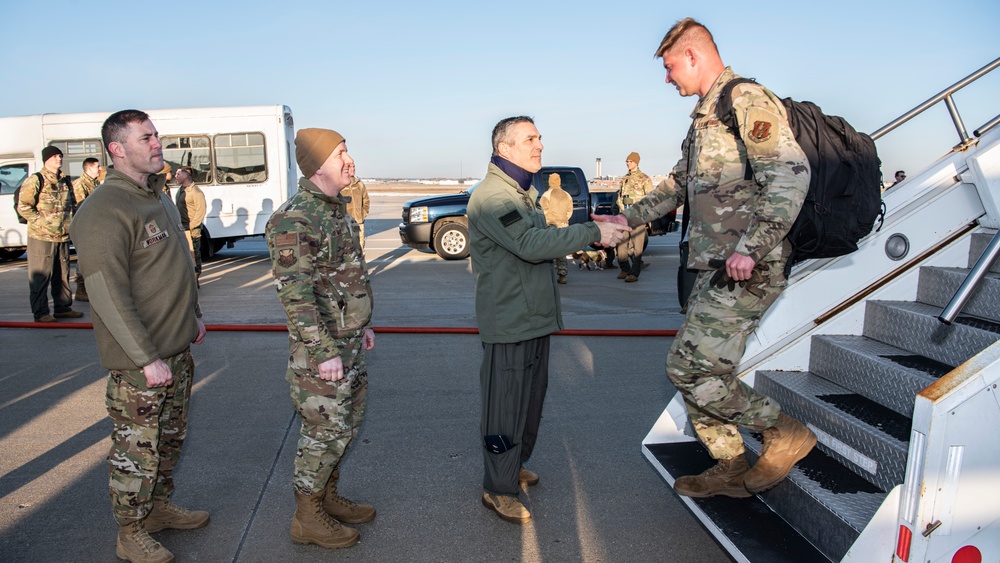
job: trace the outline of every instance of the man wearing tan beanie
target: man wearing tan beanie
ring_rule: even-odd
[[[332,548],[350,547],[360,541],[358,531],[342,524],[357,524],[371,521],[377,513],[372,506],[352,502],[338,495],[339,464],[364,420],[367,375],[364,351],[374,348],[374,333],[371,328],[372,292],[355,221],[349,216],[342,190],[349,185],[354,162],[340,133],[325,129],[301,129],[295,137],[296,159],[303,176],[299,181],[299,191],[273,213],[265,232],[272,262],[272,271],[279,298],[287,314],[290,351],[286,379],[290,382],[292,402],[303,423],[294,464],[293,483],[297,506],[290,529],[293,542]]]
[[[549,175],[547,180],[548,188],[541,196],[540,203],[548,226],[567,227],[573,212],[573,198],[561,186],[561,178],[558,172],[554,172]],[[556,281],[560,284],[566,284],[567,268],[566,256],[559,256],[554,261],[558,277]]]

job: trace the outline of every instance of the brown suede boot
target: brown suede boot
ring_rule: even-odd
[[[149,536],[141,520],[120,526],[117,539],[116,552],[117,557],[134,563],[170,563],[174,561],[174,555],[158,542]]]
[[[484,491],[482,498],[482,505],[492,510],[501,518],[509,522],[520,524],[528,522],[531,518],[531,514],[516,496],[502,495],[495,495]]]
[[[763,431],[763,443],[760,458],[754,466],[744,477],[744,486],[752,493],[762,492],[776,485],[787,477],[793,466],[810,452],[817,442],[815,434],[800,422],[782,412],[775,425]]]
[[[746,498],[753,495],[743,486],[743,477],[750,469],[746,457],[742,454],[732,459],[720,459],[715,466],[698,475],[680,477],[675,481],[674,490],[681,495],[696,498],[702,498],[720,495],[735,498]]]
[[[83,302],[89,302],[89,298],[86,290],[85,283],[83,278],[77,278],[77,289],[73,299]]]
[[[154,533],[166,529],[188,530],[203,527],[209,523],[209,513],[201,510],[189,510],[171,503],[166,499],[154,499],[152,509],[144,521],[144,525],[147,532]]]
[[[540,480],[538,474],[534,472],[523,467],[521,467],[519,471],[519,481],[522,487],[530,486],[534,486],[538,484]]]
[[[376,515],[376,511],[373,506],[365,504],[359,504],[338,495],[337,485],[339,478],[339,467],[332,474],[325,489],[322,506],[326,513],[342,523],[358,524],[372,521]]]
[[[358,543],[360,537],[357,531],[342,524],[328,515],[322,507],[323,493],[308,495],[295,491],[297,506],[291,525],[291,538],[295,543],[306,544],[315,544],[322,547],[334,549],[350,547]]]

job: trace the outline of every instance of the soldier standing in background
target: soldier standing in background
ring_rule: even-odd
[[[596,218],[636,226],[664,216],[684,203],[686,195],[690,215],[689,268],[701,270],[687,305],[687,315],[671,346],[666,363],[667,376],[683,396],[694,432],[718,464],[699,475],[678,477],[673,487],[678,494],[691,497],[725,496],[742,498],[771,488],[785,478],[795,464],[809,453],[816,443],[816,436],[798,421],[785,414],[773,399],[760,394],[734,374],[745,351],[746,341],[787,284],[783,269],[793,249],[785,238],[806,197],[810,174],[809,162],[793,136],[783,104],[773,93],[757,83],[737,85],[733,92],[734,115],[738,115],[739,139],[717,118],[716,107],[723,86],[738,76],[723,64],[709,30],[689,17],[671,27],[655,53],[666,69],[666,81],[683,96],[699,95],[691,126],[682,145],[682,155],[667,180],[619,216]],[[739,427],[763,433],[763,448],[757,464],[749,468]]]
[[[370,201],[365,184],[355,176],[355,171],[353,163],[350,168],[351,176],[351,182],[349,186],[342,191],[342,195],[346,196],[350,198],[347,204],[347,210],[350,216],[354,219],[358,226],[358,236],[363,249],[365,241],[364,221],[369,213],[370,205]]]
[[[69,281],[69,228],[74,207],[73,188],[61,172],[63,156],[61,150],[54,146],[46,146],[42,151],[43,166],[40,171],[27,177],[23,182],[18,197],[18,213],[27,220],[27,244],[30,305],[35,322],[53,322],[59,318],[81,318],[83,313],[71,310],[72,299]],[[50,314],[47,292],[51,289],[54,315]]]
[[[70,231],[78,252],[78,264],[88,281],[94,328],[101,364],[109,371],[105,404],[113,424],[111,449],[108,455],[111,500],[114,517],[119,526],[116,556],[134,562],[166,562],[175,560],[170,551],[147,534],[166,529],[188,530],[203,527],[210,521],[208,512],[187,510],[169,501],[174,488],[173,475],[186,436],[194,367],[190,343],[201,344],[206,334],[200,311],[194,273],[176,209],[162,193],[165,177],[157,173],[163,167],[162,148],[155,128],[146,112],[126,110],[109,115],[102,128],[102,139],[114,163],[100,189],[93,192],[74,218]]]
[[[629,237],[616,247],[616,255],[621,271],[618,278],[630,283],[637,281],[642,269],[642,256],[648,235],[646,225],[644,224],[633,229]],[[618,192],[617,205],[620,212],[627,209],[651,192],[653,188],[651,179],[638,169],[640,158],[639,153],[633,152],[627,156],[626,163],[629,171],[623,178]]]
[[[562,227],[567,227],[573,212],[573,203],[572,198],[561,186],[561,176],[557,173],[551,173],[547,180],[548,188],[540,198],[540,204],[544,213],[546,222],[549,226]],[[558,275],[557,282],[566,285],[567,267],[566,255],[554,259],[554,264]]]
[[[79,208],[80,204],[92,193],[99,183],[98,178],[101,169],[98,159],[91,157],[87,157],[82,164],[82,174],[73,183],[73,191],[75,198],[75,210]],[[77,288],[74,298],[78,301],[86,302],[89,301],[86,290],[84,279],[79,270],[78,265],[75,280]]]
[[[332,548],[350,547],[359,541],[359,532],[341,523],[361,524],[375,519],[376,511],[371,505],[358,504],[338,495],[341,462],[364,420],[367,386],[365,351],[374,348],[375,336],[370,324],[373,300],[368,272],[353,220],[347,213],[346,202],[340,192],[351,183],[353,164],[343,137],[335,131],[322,129],[301,129],[295,137],[296,159],[302,174],[298,192],[276,210],[267,223],[266,234],[276,288],[288,318],[289,362],[286,377],[289,383],[292,402],[301,419],[301,431],[294,463],[293,486],[297,506],[290,529],[293,542]]]
[[[193,173],[190,167],[185,166],[178,169],[176,177],[180,187],[176,195],[176,206],[178,210],[195,266],[196,277],[200,277],[202,269],[201,242],[201,235],[202,225],[207,212],[206,200],[203,191],[193,182]]]

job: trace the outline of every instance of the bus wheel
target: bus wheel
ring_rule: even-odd
[[[7,247],[3,248],[0,248],[0,259],[5,260],[15,260],[21,257],[26,251],[26,247]]]

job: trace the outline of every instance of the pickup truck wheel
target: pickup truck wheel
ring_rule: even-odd
[[[467,227],[459,223],[448,223],[439,229],[434,236],[434,249],[439,256],[446,260],[458,260],[466,258],[469,254],[469,239]]]

